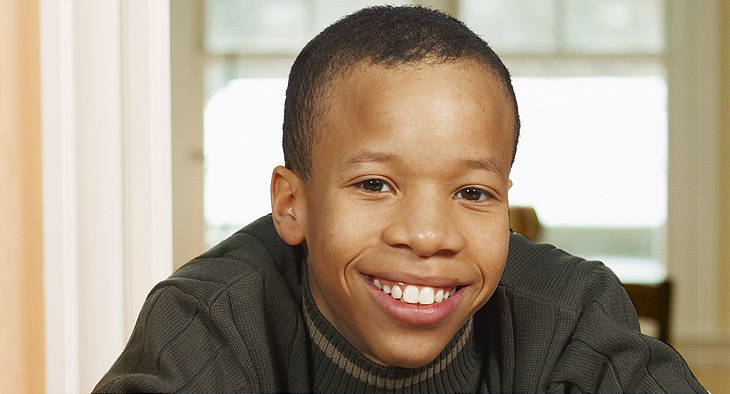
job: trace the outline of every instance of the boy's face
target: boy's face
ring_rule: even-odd
[[[510,164],[513,146],[513,110],[500,83],[482,65],[463,62],[441,65],[404,66],[391,68],[361,65],[331,86],[319,131],[321,138],[313,150],[313,174],[305,190],[307,210],[300,212],[308,254],[309,281],[314,301],[327,319],[356,348],[373,361],[385,366],[418,367],[433,361],[460,328],[492,295],[503,271],[508,248],[508,197]]]

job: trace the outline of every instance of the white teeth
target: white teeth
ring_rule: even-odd
[[[406,285],[402,283],[392,285],[392,286],[383,283],[377,279],[372,279],[373,285],[387,294],[390,294],[392,298],[406,303],[413,304],[430,305],[434,303],[439,303],[446,300],[450,297],[451,293],[442,289],[435,290],[433,287],[427,286]]]
[[[435,296],[433,288],[429,287],[423,287],[420,292],[419,297],[419,303],[424,305],[428,305],[433,304],[435,300]]]
[[[436,293],[434,297],[435,302],[439,302],[443,301],[444,297],[444,291],[441,289],[439,289]]]
[[[419,291],[417,287],[412,285],[410,285],[406,287],[403,295],[403,299],[408,303],[414,304],[419,302]]]

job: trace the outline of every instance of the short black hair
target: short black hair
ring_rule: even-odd
[[[327,90],[335,78],[359,64],[369,64],[390,67],[402,65],[437,64],[461,61],[475,61],[482,64],[502,82],[507,98],[513,103],[515,124],[512,158],[514,162],[520,126],[517,105],[509,71],[487,43],[457,19],[438,11],[418,6],[377,6],[360,10],[339,20],[325,29],[308,43],[299,54],[290,71],[285,103],[283,130],[283,147],[286,166],[305,181],[311,177],[312,167],[312,150],[319,136],[316,129],[325,109],[319,105],[326,97]]]

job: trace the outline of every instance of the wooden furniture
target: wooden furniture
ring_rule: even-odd
[[[536,212],[532,207],[516,206],[509,206],[509,221],[510,227],[514,232],[522,235],[529,239],[537,242],[539,239],[541,231],[541,226]]]
[[[669,343],[671,332],[671,320],[672,292],[672,282],[667,279],[659,284],[631,284],[627,283],[623,285],[633,302],[640,318],[651,319],[658,325],[658,333],[656,337],[665,343]]]

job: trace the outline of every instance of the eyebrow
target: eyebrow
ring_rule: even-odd
[[[504,177],[504,171],[501,165],[498,164],[495,160],[491,159],[465,159],[461,161],[460,165],[470,169],[483,170],[494,173]]]
[[[390,153],[369,151],[360,151],[348,159],[340,166],[341,170],[347,170],[359,165],[367,163],[380,162],[395,162],[399,160],[398,156]],[[502,176],[504,175],[504,171],[501,165],[492,159],[488,158],[489,159],[464,159],[460,161],[460,167],[478,170],[482,170]]]
[[[356,154],[345,161],[340,167],[342,170],[346,170],[361,164],[375,162],[393,162],[398,160],[398,157],[394,154],[387,153],[381,152],[365,151],[361,151]]]

